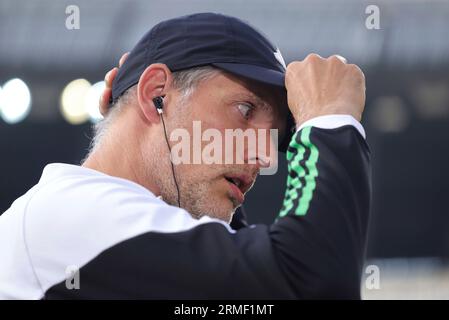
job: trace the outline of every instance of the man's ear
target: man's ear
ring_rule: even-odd
[[[165,64],[159,63],[155,63],[146,68],[139,80],[137,88],[138,99],[138,103],[145,118],[150,122],[158,123],[159,119],[159,115],[153,102],[154,97],[165,95],[167,90],[171,87],[172,77],[171,72]]]

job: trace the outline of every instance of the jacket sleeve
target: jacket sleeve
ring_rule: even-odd
[[[360,282],[363,263],[370,202],[370,152],[365,140],[353,126],[347,125],[335,129],[322,129],[315,127],[306,127],[297,132],[292,139],[287,152],[289,174],[282,208],[275,222],[271,226],[254,225],[233,231],[216,222],[205,223],[181,232],[147,232],[121,242],[103,251],[80,269],[80,289],[68,290],[65,281],[46,290],[45,298],[147,298],[170,299],[273,299],[360,298]]]

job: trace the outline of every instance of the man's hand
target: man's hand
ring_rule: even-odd
[[[100,112],[103,116],[103,117],[107,114],[109,106],[109,100],[112,94],[112,85],[113,81],[116,76],[118,71],[118,67],[115,67],[105,74],[105,81],[106,87],[103,92],[100,98],[99,105]],[[119,67],[121,67],[125,61],[128,56],[129,52],[123,54],[119,61]]]
[[[335,55],[325,59],[316,54],[310,54],[302,61],[295,61],[289,64],[286,70],[285,82],[287,91],[288,103],[290,109],[295,119],[297,127],[306,121],[315,117],[320,116],[334,114],[346,114],[352,116],[360,122],[363,113],[365,102],[365,78],[363,73],[359,67],[353,64],[346,64],[343,58]]]

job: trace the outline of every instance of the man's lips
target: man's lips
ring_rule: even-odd
[[[243,174],[234,174],[230,175],[226,175],[225,178],[228,182],[231,188],[233,194],[236,199],[237,200],[241,203],[243,203],[244,199],[244,194],[248,191],[251,186],[253,182],[253,180],[250,176]]]
[[[230,187],[232,195],[232,197],[236,200],[241,204],[244,202],[244,195],[240,189],[234,184],[233,183],[228,181],[228,183]]]

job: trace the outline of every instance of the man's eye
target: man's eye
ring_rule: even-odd
[[[252,110],[254,109],[254,106],[250,104],[243,103],[239,103],[241,104],[238,104],[238,108],[244,118],[248,120],[250,118]]]

